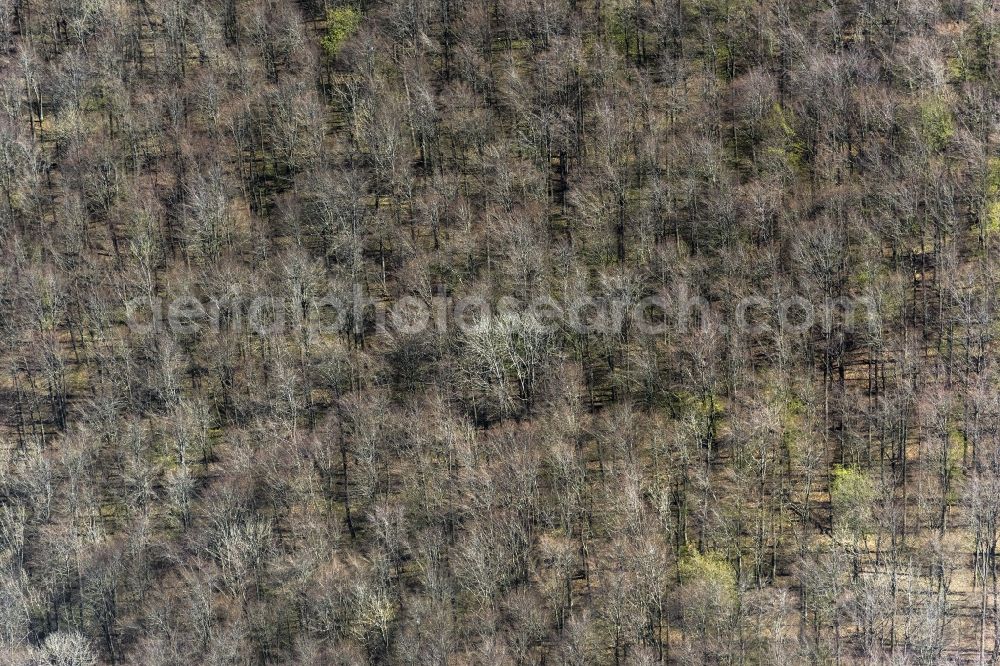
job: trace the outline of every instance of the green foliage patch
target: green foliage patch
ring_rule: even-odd
[[[352,7],[346,6],[327,10],[327,28],[326,33],[320,41],[326,56],[333,57],[339,53],[343,45],[356,31],[360,24],[361,18],[360,12]]]
[[[938,98],[935,98],[921,104],[919,112],[920,118],[920,125],[922,137],[927,145],[934,150],[942,150],[955,133],[955,122],[951,111],[945,101]]]

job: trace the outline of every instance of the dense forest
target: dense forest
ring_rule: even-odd
[[[992,0],[359,0],[0,0],[0,664],[78,666],[101,664],[920,664],[1000,662],[1000,365],[994,358],[1000,333],[999,11]]]

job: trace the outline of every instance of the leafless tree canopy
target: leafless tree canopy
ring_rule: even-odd
[[[17,665],[180,664],[920,664],[1000,662],[1000,365],[992,360],[1000,330],[1000,87],[1000,7],[986,0],[0,0],[0,663]]]

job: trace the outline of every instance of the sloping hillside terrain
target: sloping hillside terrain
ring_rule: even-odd
[[[996,338],[1000,331],[1000,154],[997,143],[1000,10],[989,0],[368,0],[354,5],[315,0],[0,0],[0,663],[7,664],[850,664],[996,663],[1000,658],[1000,382]]]

